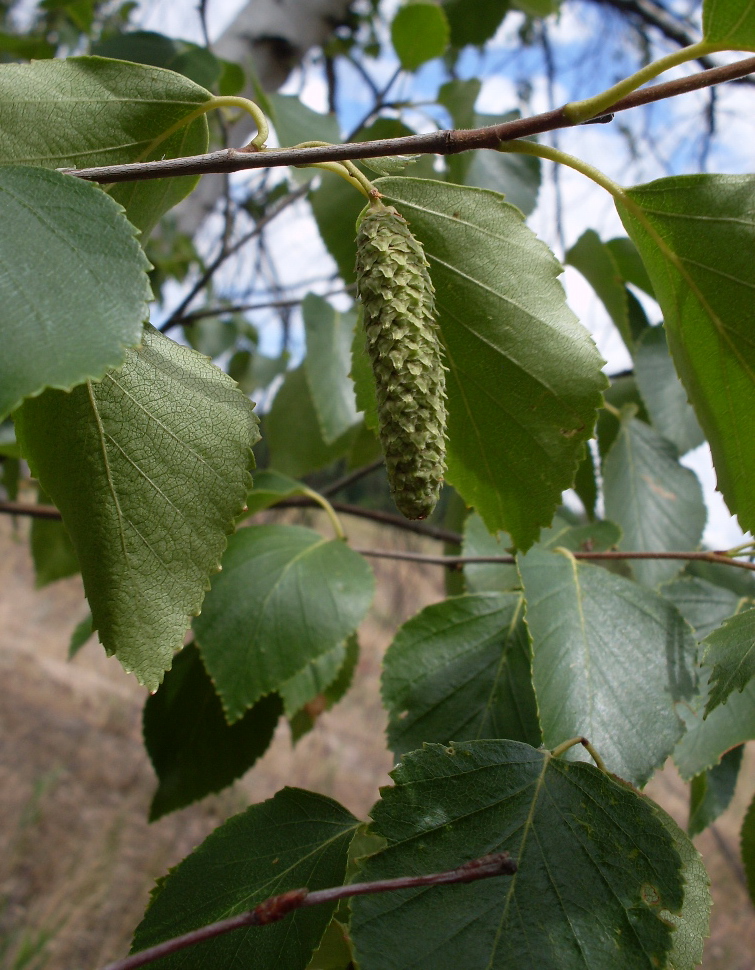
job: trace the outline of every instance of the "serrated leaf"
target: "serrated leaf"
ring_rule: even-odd
[[[634,340],[630,327],[626,291],[619,267],[607,245],[603,243],[597,233],[591,229],[585,231],[565,255],[565,263],[572,266],[579,271],[590,284],[604,306],[630,352],[634,350]]]
[[[741,831],[741,855],[746,876],[748,889],[751,900],[755,903],[755,797],[753,797],[744,819]]]
[[[536,702],[532,686],[529,638],[523,619],[523,606],[521,594],[488,593],[447,598],[444,602],[427,607],[401,627],[385,656],[381,686],[383,704],[389,714],[388,745],[397,757],[428,742],[462,741],[483,738],[506,738],[539,745],[541,741]]]
[[[250,485],[251,447],[259,437],[253,406],[228,377],[199,355],[146,327],[142,347],[130,352],[121,370],[108,372],[101,384],[84,383],[69,394],[54,390],[27,401],[15,416],[19,439],[36,477],[62,513],[80,563],[87,596],[101,642],[145,687],[156,689],[182,643],[191,616],[199,612],[211,572],[217,567],[229,532],[244,503]]]
[[[669,352],[664,327],[648,327],[636,345],[634,364],[637,385],[653,424],[660,434],[675,446],[680,455],[698,446],[706,439],[688,399],[687,395],[677,375]]]
[[[728,807],[733,797],[742,761],[744,746],[739,745],[724,754],[719,764],[694,777],[691,782],[689,819],[687,830],[690,837],[694,837],[714,822]]]
[[[684,882],[684,900],[682,910],[678,914],[663,909],[658,916],[673,928],[672,947],[665,966],[670,970],[693,970],[701,964],[705,939],[709,936],[711,907],[710,880],[701,856],[689,838],[670,816],[658,805],[651,801],[648,805],[670,836],[682,862],[681,874]]]
[[[325,467],[348,453],[355,436],[358,426],[352,427],[343,435],[328,445],[323,439],[303,365],[287,373],[284,381],[275,397],[271,408],[265,419],[264,436],[269,448],[271,464],[282,473],[297,478]]]
[[[680,858],[673,840],[647,800],[590,765],[572,763],[512,741],[478,741],[442,746],[433,744],[406,756],[393,773],[395,787],[382,789],[382,800],[372,809],[373,831],[389,840],[387,849],[368,858],[359,878],[374,879],[413,872],[442,870],[485,853],[508,850],[518,865],[517,875],[457,886],[358,898],[352,902],[352,934],[361,970],[404,970],[416,966],[435,970],[529,968],[541,970],[644,970],[667,965],[674,938],[660,911],[681,912],[684,893]]]
[[[344,879],[349,843],[359,822],[345,808],[323,795],[287,787],[265,802],[255,805],[224,823],[162,880],[133,939],[132,953],[219,919],[248,910],[270,896],[305,886],[313,890],[340,884]],[[229,970],[233,967],[254,966],[255,970],[303,970],[321,940],[335,909],[335,903],[298,910],[280,922],[263,928],[243,928],[160,960],[166,970]]]
[[[450,34],[448,22],[443,8],[432,3],[420,1],[402,5],[391,22],[391,39],[402,68],[412,72],[426,62],[441,56],[448,45]]]
[[[8,165],[0,167],[0,203],[3,213],[3,232],[0,236],[0,255],[5,281],[0,319],[3,353],[0,363],[0,421],[25,399],[50,387],[68,390],[87,379],[100,379],[108,368],[121,365],[128,349],[140,343],[143,322],[147,317],[151,293],[146,271],[150,267],[120,206],[96,187],[56,172]]]
[[[374,581],[366,560],[339,540],[327,541],[314,531],[299,526],[267,525],[245,528],[230,538],[223,562],[223,571],[216,579],[194,626],[202,657],[219,694],[229,722],[236,720],[260,697],[279,688],[314,659],[334,649],[357,629],[372,601]]]
[[[206,672],[195,644],[188,644],[176,657],[159,690],[147,698],[143,713],[143,730],[145,746],[159,780],[149,811],[149,820],[153,821],[224,788],[243,775],[268,748],[282,711],[281,700],[275,693],[263,698],[233,725],[229,726],[224,717],[220,701]]]
[[[563,490],[572,484],[585,439],[590,438],[605,379],[600,369],[601,360],[591,339],[567,307],[555,258],[525,225],[520,212],[493,192],[425,180],[394,178],[376,182],[387,203],[395,204],[424,246],[436,291],[436,303],[447,363],[448,425],[448,480],[483,519],[490,531],[507,530],[519,548],[528,548],[552,517]]]
[[[663,585],[658,592],[673,603],[695,632],[696,638],[701,641],[710,633],[721,625],[725,619],[737,611],[740,605],[741,598],[731,590],[716,585],[704,579],[691,576],[681,576],[671,582]]]
[[[325,690],[336,678],[346,659],[346,643],[342,643],[326,653],[319,656],[300,671],[294,677],[280,685],[279,692],[283,700],[286,716],[292,718],[310,701]]]
[[[755,225],[750,217],[755,209],[755,176],[722,176],[700,175],[668,178],[627,190],[627,201],[617,204],[620,216],[641,253],[663,311],[669,346],[678,372],[710,444],[720,489],[731,511],[738,515],[743,530],[755,529],[755,450],[750,446],[755,430],[755,350],[750,327],[753,288],[755,284],[755,262],[750,257],[755,245]]]
[[[703,0],[703,30],[704,40],[711,44],[720,45],[727,49],[743,50],[752,49],[755,45],[755,3],[751,0]]]
[[[309,293],[301,304],[306,337],[307,352],[304,363],[305,372],[323,440],[329,446],[360,421],[355,399],[353,383],[349,377],[351,366],[351,350],[355,332],[356,314],[352,312],[343,313],[338,311],[327,301],[318,295]]]
[[[673,750],[684,729],[676,708],[696,695],[695,644],[684,621],[672,605],[657,594],[629,580],[587,563],[578,562],[566,552],[548,553],[537,547],[519,560],[527,605],[526,620],[532,636],[534,682],[545,746],[552,746],[572,736],[586,736],[601,754],[609,770],[641,787]],[[573,757],[587,757],[573,748]]]
[[[631,406],[622,412],[620,431],[602,464],[605,515],[619,523],[623,534],[620,548],[640,552],[686,551],[698,549],[707,515],[700,483],[695,474],[679,463],[675,448],[652,428],[634,416],[634,410]],[[682,569],[682,560],[639,559],[632,562],[632,570],[638,580],[651,588],[670,579]]]
[[[0,162],[40,166],[46,168],[83,167],[134,162],[201,154],[208,149],[208,124],[203,116],[161,142],[148,154],[151,144],[174,125],[212,97],[209,92],[173,71],[98,57],[77,57],[64,60],[37,61],[27,65],[1,65],[0,73]],[[112,189],[110,195],[125,207],[130,221],[146,235],[164,212],[184,198],[195,186],[199,178],[191,176],[119,184]],[[50,134],[54,129],[57,137],[51,145]]]
[[[727,619],[720,628],[710,633],[704,641],[706,648],[703,661],[707,667],[712,667],[709,683],[709,694],[704,712],[706,717],[718,706],[725,703],[734,690],[741,692],[755,675],[755,610],[749,608]]]

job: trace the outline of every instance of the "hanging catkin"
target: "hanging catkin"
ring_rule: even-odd
[[[445,467],[445,373],[441,358],[438,326],[434,317],[434,292],[423,248],[411,233],[405,219],[393,208],[376,201],[371,203],[358,228],[356,266],[358,293],[363,305],[367,349],[375,376],[380,437],[393,497],[399,511],[409,519],[424,519],[431,513],[437,503]]]

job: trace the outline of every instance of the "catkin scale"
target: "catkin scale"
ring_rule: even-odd
[[[431,513],[437,503],[445,467],[445,370],[442,362],[438,327],[434,315],[434,290],[422,246],[411,233],[405,219],[393,208],[376,201],[370,205],[358,228],[356,269],[358,293],[363,305],[367,349],[375,377],[379,431],[392,495],[399,511],[409,519],[424,519]]]

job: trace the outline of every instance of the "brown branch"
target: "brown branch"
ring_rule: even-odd
[[[334,495],[380,468],[384,463],[384,459],[382,455],[367,465],[357,469],[320,489],[320,494],[326,497]]]
[[[33,518],[59,520],[62,518],[60,513],[56,507],[49,505],[35,505],[14,501],[0,501],[0,514],[18,515]]]
[[[447,130],[397,138],[303,149],[290,148],[259,151],[230,148],[203,155],[149,162],[76,169],[63,169],[65,173],[96,182],[109,183],[135,181],[177,176],[227,173],[244,170],[294,165],[307,165],[327,161],[341,161],[400,154],[430,154],[449,155],[481,148],[495,149],[503,142],[573,126],[563,107],[534,116],[483,128],[463,130]],[[728,65],[638,90],[617,102],[609,110],[614,113],[744,77],[755,72],[755,56]]]
[[[571,553],[576,559],[596,561],[627,560],[676,560],[701,561],[732,566],[755,571],[755,563],[733,559],[723,551],[659,551],[658,552],[611,550],[609,551],[579,551]],[[447,568],[456,568],[470,564],[513,564],[517,561],[515,555],[487,556],[448,556],[399,551],[358,548],[353,550],[367,557],[402,560],[443,566]]]
[[[268,925],[281,919],[296,910],[355,896],[442,885],[469,883],[480,879],[515,874],[518,868],[507,852],[499,852],[469,861],[454,869],[429,875],[411,876],[361,883],[356,883],[311,892],[305,888],[292,890],[269,898],[251,910],[210,924],[108,964],[103,970],[133,970],[193,945],[244,927]]]

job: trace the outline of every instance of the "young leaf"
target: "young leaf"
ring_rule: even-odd
[[[204,116],[159,142],[150,154],[148,148],[170,128],[212,97],[209,92],[173,71],[98,57],[76,57],[63,60],[48,60],[0,66],[0,127],[4,135],[0,149],[0,162],[30,164],[52,169],[125,163],[200,154],[207,150],[208,130]],[[126,208],[130,221],[145,234],[155,225],[161,215],[187,195],[198,182],[197,176],[131,182],[114,187],[110,194]],[[50,131],[57,133],[52,143]]]
[[[706,519],[706,510],[699,481],[694,473],[679,463],[675,448],[648,425],[636,418],[632,406],[623,411],[619,433],[603,463],[605,516],[618,522],[623,532],[622,548],[646,552],[695,550],[700,543]],[[651,588],[679,573],[682,561],[649,559],[632,561],[633,573],[639,581]]]
[[[329,446],[361,420],[356,406],[353,383],[349,377],[351,366],[351,349],[354,338],[356,314],[338,312],[322,297],[309,293],[301,304],[306,337],[307,353],[304,364],[307,380],[324,443]]]
[[[372,810],[374,832],[387,838],[389,847],[367,859],[359,878],[376,879],[410,872],[439,870],[484,853],[508,850],[518,865],[517,874],[467,885],[365,897],[352,901],[352,936],[361,970],[407,970],[411,967],[463,970],[608,970],[645,970],[666,966],[675,937],[663,914],[681,912],[684,899],[682,860],[667,827],[660,822],[650,802],[592,766],[553,758],[550,753],[510,741],[478,741],[444,746],[434,744],[407,755],[393,773],[395,787],[382,789],[382,799]]]
[[[718,629],[709,634],[704,641],[706,648],[703,661],[707,667],[712,667],[709,684],[709,694],[704,712],[706,717],[718,706],[725,703],[734,690],[742,691],[755,674],[755,609],[749,608],[731,617]]]
[[[755,796],[746,812],[741,831],[741,853],[746,876],[748,889],[751,899],[755,905]]]
[[[382,683],[383,703],[389,714],[388,745],[398,756],[427,742],[463,741],[484,738],[507,738],[540,745],[541,736],[532,682],[529,638],[523,619],[522,595],[487,593],[454,597],[424,609],[400,628],[385,656]]]
[[[0,317],[3,352],[0,362],[0,421],[24,400],[50,387],[68,390],[88,379],[100,379],[108,368],[121,365],[128,349],[141,342],[143,321],[147,318],[151,293],[146,271],[150,267],[137,241],[135,228],[126,220],[122,208],[97,187],[55,172],[7,165],[0,167],[0,202],[3,214],[3,231],[0,235],[0,260],[6,280]]]
[[[526,618],[533,642],[533,675],[545,745],[551,746],[570,736],[585,736],[597,747],[609,770],[639,786],[666,760],[684,730],[676,708],[696,695],[695,644],[684,621],[672,605],[653,592],[601,568],[578,562],[565,552],[550,553],[537,548],[519,560],[527,605]]]
[[[135,952],[217,920],[245,911],[271,896],[305,886],[313,890],[343,883],[349,844],[359,822],[345,808],[323,795],[286,787],[268,801],[255,805],[221,825],[191,854],[158,883],[146,914],[136,931],[131,952]],[[161,959],[161,970],[229,970],[243,966],[254,966],[255,970],[304,970],[321,940],[335,910],[335,903],[298,910],[282,921],[263,928],[241,929]]]
[[[356,630],[371,603],[374,585],[372,573],[364,558],[348,548],[342,540],[327,541],[314,531],[298,526],[268,525],[245,528],[229,539],[221,574],[217,577],[194,626],[203,660],[221,697],[228,721],[235,721],[262,696],[279,688],[316,658],[334,649]]]
[[[449,27],[444,10],[429,0],[416,0],[401,7],[396,14],[391,24],[391,39],[403,70],[413,71],[429,60],[442,56],[449,42]]]
[[[563,490],[572,484],[584,442],[591,434],[605,379],[600,369],[602,363],[592,340],[567,307],[562,286],[556,278],[561,269],[550,252],[525,225],[520,212],[493,192],[425,180],[393,178],[376,182],[387,203],[396,205],[424,246],[436,291],[436,303],[449,372],[447,376],[449,436],[447,477],[468,504],[475,507],[491,532],[505,528],[519,548],[527,548],[536,538],[540,527],[549,522]]]
[[[715,821],[728,807],[733,797],[742,761],[744,746],[739,745],[724,754],[720,763],[693,778],[691,783],[689,820],[687,830],[690,837],[694,837]]]
[[[627,301],[627,293],[621,273],[611,251],[594,230],[586,230],[566,254],[564,262],[572,266],[580,272],[590,284],[600,299],[630,352],[634,351],[634,339],[630,328]]]
[[[743,50],[752,49],[755,45],[755,8],[751,0],[703,0],[703,35],[706,42],[735,50]]]
[[[634,359],[636,382],[653,424],[660,434],[675,446],[680,455],[698,446],[705,440],[705,436],[687,399],[687,395],[677,375],[668,349],[664,327],[647,327],[637,344]]]
[[[701,175],[668,178],[627,190],[627,201],[617,205],[621,218],[641,253],[663,310],[669,345],[677,369],[710,444],[720,489],[731,511],[737,514],[744,530],[755,529],[755,450],[750,446],[755,430],[755,356],[749,323],[755,279],[755,262],[750,258],[755,244],[755,226],[749,216],[755,206],[755,176],[723,176]]]
[[[250,486],[251,447],[259,437],[253,406],[228,377],[201,356],[146,327],[142,346],[129,354],[121,370],[108,372],[100,384],[84,383],[69,394],[54,390],[27,401],[15,416],[20,441],[34,473],[62,513],[81,565],[84,586],[101,642],[148,689],[156,689],[182,643],[191,616],[199,612],[211,572],[217,568],[235,517],[240,513]]]
[[[195,644],[189,644],[178,654],[157,693],[147,698],[143,713],[144,743],[160,782],[150,806],[149,820],[153,821],[222,789],[244,774],[268,748],[282,710],[281,700],[275,693],[263,698],[232,726],[227,725],[220,701],[206,672]]]

